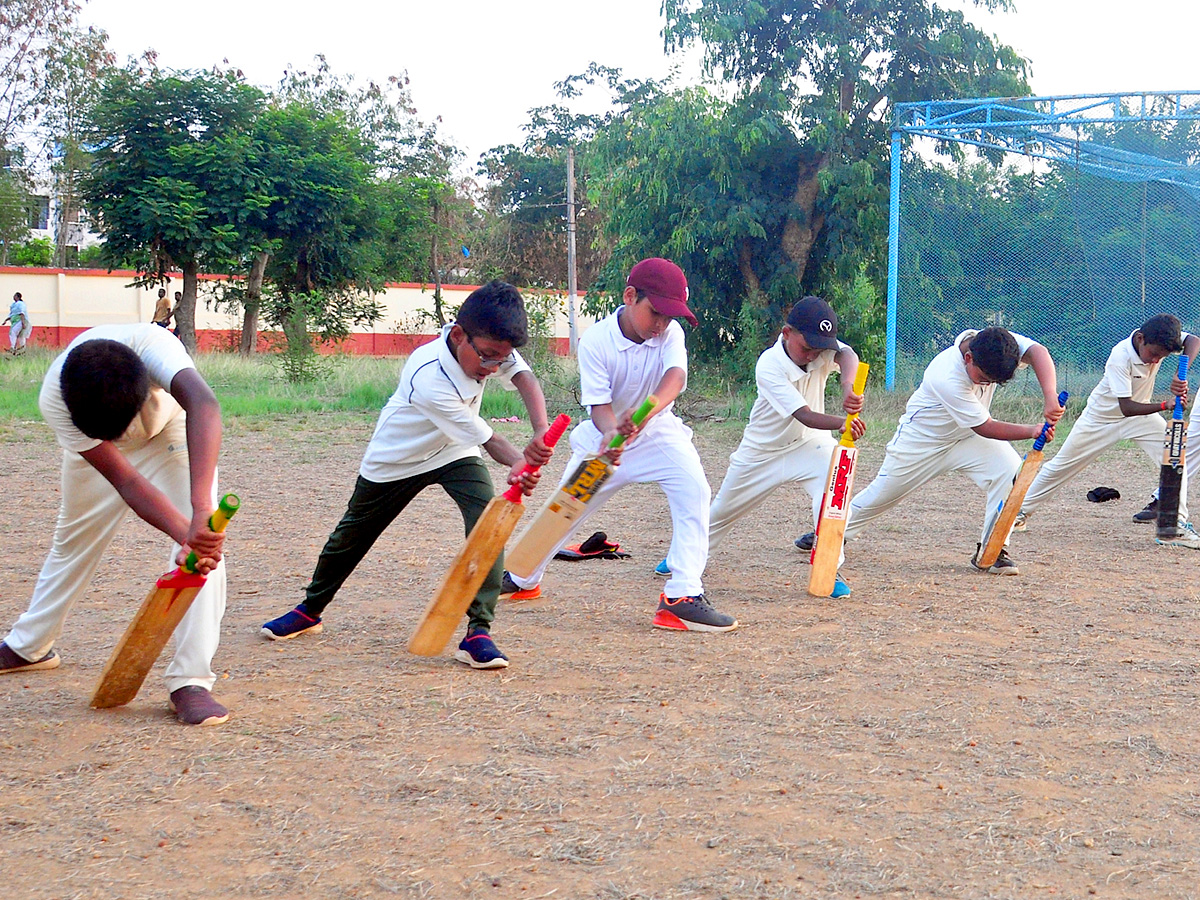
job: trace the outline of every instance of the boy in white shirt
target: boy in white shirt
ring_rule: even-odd
[[[622,449],[603,451],[619,466],[598,490],[570,531],[550,552],[529,578],[519,579],[505,572],[502,597],[518,600],[540,596],[540,581],[550,559],[618,489],[630,483],[658,483],[667,496],[674,530],[667,560],[672,573],[661,595],[652,625],[664,629],[716,632],[735,630],[737,620],[716,610],[703,595],[702,575],[707,562],[710,489],[688,427],[671,411],[675,400],[686,386],[687,356],[682,327],[673,319],[681,315],[695,326],[697,320],[687,305],[688,292],[685,274],[673,263],[660,257],[640,261],[629,273],[620,308],[585,331],[578,348],[582,404],[590,408],[591,418],[580,423],[571,433],[572,457],[566,468],[567,477],[587,458],[597,456],[617,432],[628,437]],[[660,401],[638,428],[632,424],[632,414],[651,393]]]
[[[491,476],[481,457],[480,446],[500,464],[509,466],[508,484],[519,484],[527,496],[537,483],[538,473],[522,473],[524,466],[543,466],[553,455],[542,439],[548,428],[544,397],[536,378],[515,349],[527,343],[527,319],[523,301],[515,286],[496,280],[474,291],[462,305],[455,323],[444,328],[439,338],[415,350],[402,369],[399,386],[382,411],[365,455],[347,510],[322,550],[304,601],[289,612],[264,624],[262,634],[275,641],[322,631],[322,612],[383,532],[422,489],[439,484],[459,506],[468,535],[494,494]],[[502,553],[467,610],[468,630],[454,658],[477,669],[507,668],[508,660],[489,637],[503,572]],[[494,376],[520,393],[529,413],[534,436],[523,452],[514,447],[479,415],[486,378]]]
[[[825,388],[829,375],[838,370],[843,394],[842,408],[848,415],[862,412],[863,398],[851,390],[860,360],[852,348],[837,339],[838,317],[826,301],[810,295],[795,303],[776,343],[761,354],[756,365],[757,396],[739,446],[730,457],[730,465],[710,510],[709,553],[713,552],[737,520],[762,504],[777,488],[785,484],[800,484],[812,498],[814,523],[819,515],[832,453],[838,444],[829,432],[842,429],[845,419],[825,413]],[[832,596],[846,597],[851,591],[839,575]],[[865,422],[856,417],[851,428],[856,441],[866,432]],[[665,559],[654,570],[661,575],[671,574]]]
[[[207,523],[216,506],[216,466],[222,431],[220,405],[177,338],[152,324],[98,326],[81,333],[52,364],[44,379],[38,403],[62,450],[62,498],[52,548],[41,572],[29,606],[0,645],[0,674],[59,667],[61,659],[52,648],[73,605],[86,591],[116,531],[129,509],[174,540],[173,559],[182,564],[190,547],[201,558],[197,569],[208,578],[175,632],[176,652],[165,673],[171,704],[181,722],[211,726],[228,720],[228,712],[210,693],[216,677],[211,668],[226,600],[225,570],[221,560],[224,535],[210,531]]]
[[[1010,381],[1019,366],[1031,365],[1044,395],[1044,419],[1052,424],[1046,439],[1053,439],[1054,425],[1062,417],[1054,363],[1047,349],[1031,339],[997,327],[962,332],[951,346],[939,354],[926,369],[920,387],[911,395],[875,480],[852,499],[845,535],[847,542],[858,536],[873,520],[933,478],[946,472],[961,471],[987,492],[980,542],[985,541],[1022,461],[1008,441],[1036,439],[1045,423],[1029,425],[997,421],[990,416],[990,405],[997,385]],[[1004,549],[995,563],[986,570],[992,574],[1019,575],[1016,564]],[[980,549],[977,543],[973,565]]]
[[[1164,359],[1171,354],[1183,351],[1192,362],[1200,350],[1200,338],[1182,332],[1179,320],[1171,314],[1161,314],[1153,317],[1113,348],[1106,363],[1104,376],[1090,395],[1086,406],[1058,453],[1041,467],[1022,503],[1020,526],[1034,513],[1051,493],[1074,477],[1107,449],[1122,439],[1136,442],[1157,466],[1161,463],[1165,424],[1159,413],[1174,407],[1173,400],[1151,401],[1157,373]],[[1189,472],[1185,472],[1180,492],[1179,531],[1177,537],[1157,540],[1161,544],[1200,549],[1200,536],[1189,526],[1186,499]],[[1188,384],[1174,375],[1171,382],[1170,393],[1187,401]],[[1157,498],[1146,507],[1154,516],[1141,518],[1135,516],[1134,521],[1155,521],[1157,517]]]

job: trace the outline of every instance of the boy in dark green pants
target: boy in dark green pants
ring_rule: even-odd
[[[494,493],[491,476],[481,457],[480,446],[495,460],[511,468],[507,481],[529,494],[537,483],[537,472],[520,474],[524,466],[543,466],[553,455],[542,439],[548,428],[544,397],[536,378],[515,349],[527,343],[527,320],[522,298],[514,286],[496,280],[471,293],[460,309],[456,322],[444,328],[439,338],[415,350],[402,369],[399,386],[383,410],[365,454],[347,510],[322,550],[303,604],[262,626],[263,635],[275,641],[321,631],[321,615],[336,593],[382,533],[415,496],[426,487],[439,484],[459,506],[468,535]],[[501,585],[504,558],[501,554],[469,608],[467,633],[454,658],[475,668],[506,668],[508,661],[488,635]],[[497,433],[479,415],[485,379],[495,375],[522,395],[533,429],[533,438],[522,452]]]

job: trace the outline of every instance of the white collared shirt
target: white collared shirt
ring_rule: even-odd
[[[793,414],[806,407],[823,414],[825,410],[825,387],[829,375],[838,370],[836,354],[847,346],[839,341],[837,349],[824,350],[804,368],[798,365],[788,356],[781,335],[774,344],[760,355],[756,365],[757,396],[741,441],[734,455],[747,461],[762,454],[785,451],[810,438],[815,432],[797,420]]]
[[[960,333],[951,346],[939,353],[927,367],[920,385],[911,396],[896,433],[942,441],[961,440],[971,435],[972,429],[990,420],[990,407],[997,385],[993,383],[981,385],[971,382],[960,346],[963,341],[973,339],[979,331],[972,329]],[[1017,342],[1019,356],[1023,357],[1036,341],[1015,332],[1010,332]],[[1019,363],[1018,368],[1025,367],[1027,363]]]
[[[39,405],[43,416],[54,432],[60,447],[79,454],[98,447],[102,441],[88,437],[75,427],[63,398],[60,381],[61,373],[67,355],[80,344],[92,340],[110,340],[123,344],[133,350],[146,366],[151,382],[150,394],[125,432],[113,443],[123,450],[136,448],[158,434],[183,409],[169,392],[172,380],[179,371],[195,366],[180,340],[164,328],[148,323],[95,326],[79,334],[53,362],[45,375],[39,397]]]
[[[1124,397],[1140,403],[1147,403],[1152,399],[1156,378],[1162,362],[1150,364],[1142,362],[1134,345],[1131,335],[1114,346],[1106,362],[1103,376],[1089,397],[1087,406],[1092,415],[1106,421],[1121,421],[1125,418],[1120,409],[1119,399]],[[1185,331],[1182,336],[1185,341],[1189,336]]]
[[[491,439],[494,429],[479,415],[485,384],[465,374],[448,345],[447,336],[452,326],[447,325],[436,339],[416,349],[402,368],[398,388],[382,410],[360,467],[362,477],[376,483],[391,482],[433,470],[459,459],[482,455],[479,446]],[[511,390],[513,376],[530,368],[515,350],[511,360],[502,364],[494,377]]]
[[[630,340],[622,333],[619,323],[622,307],[587,329],[580,340],[578,354],[581,388],[581,403],[586,407],[610,404],[618,417],[626,410],[640,405],[655,389],[669,369],[678,368],[684,372],[685,388],[688,363],[683,328],[673,319],[663,333],[640,344]],[[599,447],[601,436],[589,418],[583,421],[573,432],[572,445]],[[658,430],[684,427],[673,411],[673,401],[652,418],[645,434]]]

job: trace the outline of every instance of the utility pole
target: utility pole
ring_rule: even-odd
[[[567,160],[567,189],[568,293],[569,344],[570,356],[576,356],[578,340],[576,321],[577,282],[576,273],[576,225],[574,191],[574,148],[569,146]]]

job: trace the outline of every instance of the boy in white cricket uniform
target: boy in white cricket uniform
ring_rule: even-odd
[[[629,483],[657,482],[667,495],[674,530],[667,558],[672,574],[663,590],[653,624],[660,628],[701,631],[728,631],[737,627],[737,620],[715,610],[703,595],[702,575],[707,562],[711,491],[688,428],[672,411],[674,401],[686,386],[687,358],[683,329],[672,317],[682,316],[695,325],[697,320],[687,305],[687,278],[673,262],[653,257],[635,264],[628,277],[621,308],[585,331],[578,348],[582,403],[590,408],[591,417],[574,428],[570,437],[573,454],[566,468],[567,478],[586,458],[598,455],[615,432],[629,437],[621,451],[606,451],[619,464],[610,478],[599,489],[573,527],[526,580],[505,573],[504,598],[527,599],[540,595],[540,581],[550,559],[615,492]],[[632,426],[631,414],[652,393],[660,401],[639,427]]]
[[[544,397],[536,378],[515,349],[528,340],[527,314],[518,289],[496,279],[473,292],[462,305],[455,323],[444,328],[439,338],[416,349],[403,366],[397,390],[385,405],[364,456],[348,507],[321,552],[303,602],[289,612],[263,624],[262,635],[274,641],[322,631],[322,614],[347,579],[386,529],[420,492],[437,484],[459,507],[468,535],[494,494],[493,479],[482,459],[481,446],[494,460],[510,467],[507,483],[518,484],[527,495],[538,482],[539,473],[522,471],[525,466],[542,466],[553,455],[542,439],[548,428]],[[467,612],[467,630],[454,658],[476,669],[504,668],[510,663],[489,635],[503,575],[502,553],[484,580]],[[479,415],[486,380],[494,377],[520,393],[530,416],[534,437],[522,452],[497,432]]]
[[[797,302],[789,313],[779,339],[759,357],[756,366],[757,396],[747,425],[710,510],[709,551],[711,555],[736,521],[762,504],[780,485],[800,484],[812,498],[814,523],[818,517],[836,441],[829,432],[843,428],[844,418],[825,414],[825,385],[830,374],[839,371],[843,394],[843,410],[848,414],[861,412],[863,399],[851,389],[860,362],[854,350],[837,339],[837,315],[825,300],[811,295]],[[848,596],[850,589],[839,577],[832,596]],[[855,439],[865,434],[865,423],[855,418],[852,429]],[[659,574],[670,574],[665,559],[656,570]]]
[[[1106,363],[1104,376],[1089,397],[1086,407],[1057,454],[1043,465],[1031,485],[1022,505],[1022,515],[1028,519],[1050,494],[1074,477],[1107,449],[1122,439],[1136,442],[1157,466],[1161,463],[1165,424],[1159,413],[1173,408],[1173,400],[1151,401],[1157,374],[1165,357],[1182,350],[1192,361],[1200,350],[1200,338],[1181,331],[1179,320],[1171,314],[1161,314],[1153,317],[1113,348]],[[1200,550],[1200,538],[1188,524],[1186,497],[1189,472],[1185,472],[1180,492],[1179,533],[1176,538],[1159,540],[1163,544]],[[1187,383],[1173,375],[1170,394],[1187,399]],[[1158,500],[1153,500],[1148,508],[1154,515],[1137,521],[1156,521]]]
[[[181,546],[188,545],[202,558],[198,570],[209,576],[174,634],[177,650],[166,671],[166,683],[176,715],[187,724],[212,725],[226,721],[228,713],[209,693],[216,677],[211,668],[226,602],[225,568],[220,558],[224,537],[209,530],[208,520],[216,506],[216,465],[222,433],[219,405],[177,337],[151,324],[98,326],[81,333],[54,362],[45,376],[39,399],[41,410],[63,450],[61,503],[52,548],[39,577],[30,605],[0,645],[0,673],[56,668],[61,660],[52,648],[74,603],[84,594],[111,541],[129,509],[174,539],[172,558],[182,563]]]
[[[1061,417],[1054,363],[1047,349],[1032,339],[991,326],[981,331],[965,331],[927,366],[920,387],[911,395],[875,480],[852,499],[845,536],[847,541],[854,539],[879,516],[936,476],[959,470],[987,492],[980,542],[985,540],[1022,460],[1008,441],[1037,438],[1043,426],[1001,422],[991,418],[990,405],[997,385],[1009,381],[1020,364],[1032,366],[1044,394],[1044,418],[1053,424]],[[1018,575],[1017,566],[1005,549],[988,571],[993,574]]]

